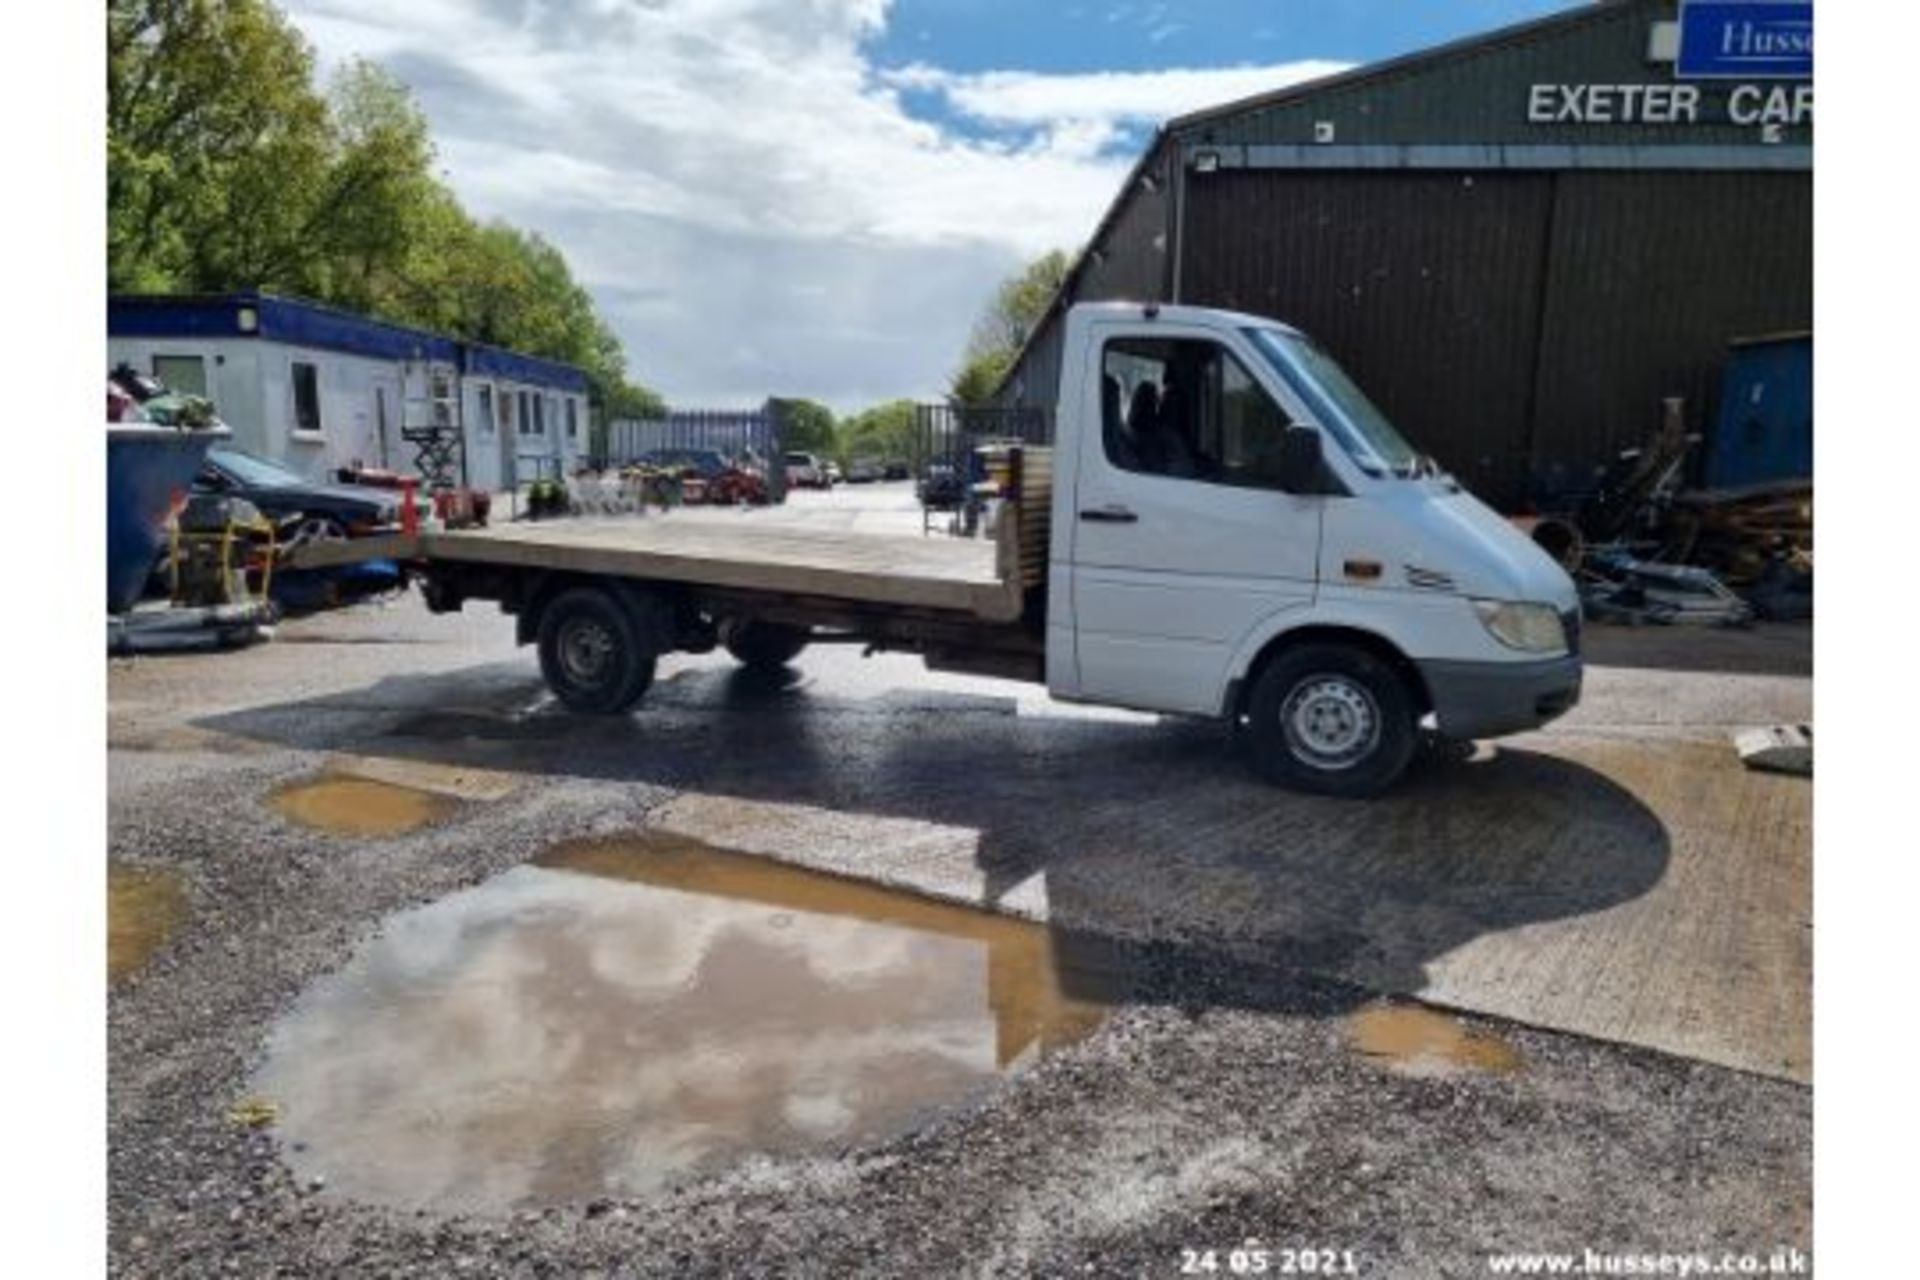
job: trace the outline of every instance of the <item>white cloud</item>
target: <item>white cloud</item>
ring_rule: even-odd
[[[1082,243],[1131,164],[1122,129],[1337,69],[1332,63],[1078,75],[1003,72],[957,75],[926,64],[882,72],[862,47],[886,22],[887,0],[410,0],[286,0],[326,67],[355,55],[377,58],[413,87],[433,126],[445,175],[476,215],[504,217],[559,244],[626,343],[635,374],[684,404],[751,403],[770,393],[816,395],[846,409],[893,396],[937,393],[993,285],[1031,255]],[[901,100],[910,90],[938,95],[964,131],[914,117]]]
[[[1345,70],[1352,64],[1323,60],[1304,60],[1272,65],[1055,75],[1021,71],[998,71],[963,75],[920,64],[881,73],[884,80],[899,87],[941,93],[961,113],[987,122],[1035,124],[1063,121],[1158,121],[1197,109],[1286,87]]]

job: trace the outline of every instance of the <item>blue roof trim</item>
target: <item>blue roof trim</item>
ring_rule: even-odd
[[[159,296],[141,295],[108,297],[108,336],[167,337],[202,337],[217,338],[251,336],[240,333],[237,310],[253,300],[239,295],[213,297],[194,295]]]
[[[588,389],[588,376],[581,369],[558,362],[480,344],[468,343],[465,347],[464,372],[471,375],[492,376],[585,393]]]
[[[423,359],[449,363],[458,363],[458,344],[452,339],[421,330],[393,324],[309,303],[263,295],[258,298],[259,336],[273,341],[395,360]]]
[[[427,359],[452,364],[467,373],[501,377],[555,389],[586,393],[589,385],[587,374],[578,367],[383,321],[312,302],[259,293],[245,292],[219,295],[116,295],[108,299],[108,335],[135,337],[254,338],[397,361]],[[239,313],[244,306],[254,309],[258,325],[252,333],[240,330]]]

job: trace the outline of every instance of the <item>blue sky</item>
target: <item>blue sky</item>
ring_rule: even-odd
[[[867,45],[881,66],[927,61],[952,71],[1020,70],[1070,72],[1216,66],[1311,57],[1356,62],[1377,60],[1570,7],[1565,0],[1052,0],[899,0],[890,10],[885,31]]]
[[[938,397],[996,284],[1049,248],[1079,249],[1156,124],[1169,117],[1568,7],[1551,0],[627,0],[278,0],[315,47],[323,72],[354,56],[376,59],[412,89],[432,128],[440,169],[470,210],[536,231],[560,247],[624,343],[633,373],[687,408],[751,405],[770,395],[811,395],[847,412],[892,396]]]

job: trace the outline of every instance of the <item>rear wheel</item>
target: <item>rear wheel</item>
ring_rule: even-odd
[[[724,643],[731,654],[750,669],[773,670],[787,665],[807,647],[809,635],[806,629],[782,624],[759,621],[738,622],[727,628]]]
[[[538,631],[538,652],[545,681],[562,703],[574,711],[611,715],[629,710],[643,695],[653,681],[658,647],[646,626],[612,594],[599,588],[581,587],[566,590],[545,608]]]
[[[1257,768],[1270,780],[1291,789],[1354,798],[1375,795],[1395,783],[1416,752],[1416,729],[1413,702],[1402,678],[1388,663],[1363,649],[1337,644],[1311,644],[1284,653],[1269,663],[1248,696],[1246,736]]]

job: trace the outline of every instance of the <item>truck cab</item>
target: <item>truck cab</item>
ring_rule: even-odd
[[[1405,769],[1421,726],[1460,739],[1530,730],[1571,708],[1580,696],[1579,603],[1572,580],[1545,552],[1410,445],[1323,349],[1302,333],[1270,318],[1192,307],[1105,303],[1076,305],[1067,316],[1056,418],[1044,664],[1049,692],[1060,698],[1176,714],[1230,717],[1252,739],[1256,763],[1276,781],[1333,794],[1370,794]]]

